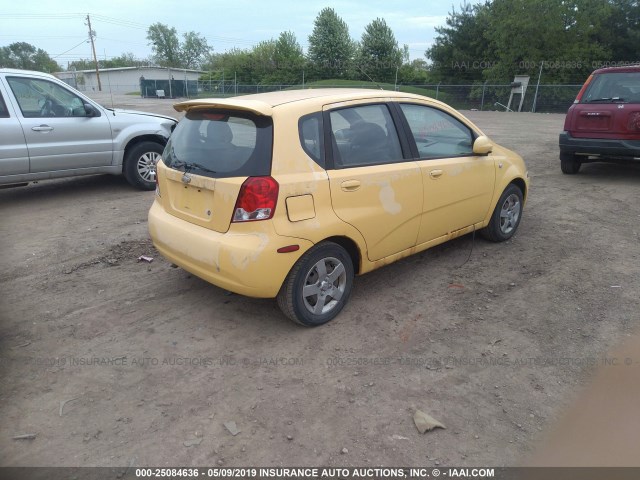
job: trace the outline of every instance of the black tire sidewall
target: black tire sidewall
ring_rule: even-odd
[[[325,324],[337,316],[341,311],[347,302],[350,296],[353,284],[354,273],[353,264],[351,258],[345,249],[338,245],[333,243],[328,243],[320,246],[305,257],[297,272],[293,283],[292,296],[292,302],[294,311],[298,322],[307,326],[317,326]],[[338,304],[330,311],[321,315],[316,315],[308,311],[303,301],[302,291],[306,277],[310,269],[320,260],[329,257],[334,257],[341,261],[345,268],[347,277],[345,291]]]
[[[162,144],[151,141],[143,141],[133,147],[126,153],[124,161],[124,168],[123,170],[125,177],[130,184],[138,188],[146,190],[151,190],[155,189],[155,181],[149,182],[143,179],[138,173],[137,164],[140,157],[148,152],[152,152],[162,155],[164,148]]]
[[[522,218],[523,208],[523,195],[521,189],[511,183],[503,192],[495,208],[489,228],[492,229],[492,236],[498,241],[506,241],[513,237],[517,231]],[[516,194],[519,200],[520,210],[516,225],[509,234],[504,234],[500,227],[500,213],[503,205],[507,198],[512,194]]]
[[[561,153],[560,155],[561,169],[564,174],[575,174],[579,172],[582,163],[578,160],[574,154]]]

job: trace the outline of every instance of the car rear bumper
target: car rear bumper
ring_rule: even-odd
[[[569,132],[563,131],[559,137],[559,145],[561,153],[566,154],[572,154],[598,156],[604,160],[608,158],[634,160],[640,160],[640,140],[627,140],[579,138],[571,136]]]
[[[227,233],[221,233],[187,222],[167,213],[156,200],[150,209],[148,217],[149,232],[154,245],[163,257],[193,274],[221,288],[250,297],[271,298],[276,296],[289,271],[302,254],[314,245],[307,240],[277,235],[270,222],[252,222],[244,224],[234,224]],[[298,243],[300,249],[296,252],[278,253],[276,249]]]

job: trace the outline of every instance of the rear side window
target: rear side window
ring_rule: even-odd
[[[202,110],[197,109],[188,112],[173,132],[163,154],[163,161],[169,167],[188,170],[200,175],[218,178],[257,176],[266,176],[270,174],[272,153],[272,122],[270,117],[254,115],[250,113],[215,110]]]
[[[401,104],[400,106],[408,123],[418,151],[419,158],[423,159],[430,158],[437,158],[473,155],[473,137],[469,128],[452,116],[438,109],[414,104]]]
[[[324,168],[324,148],[322,122],[322,114],[318,111],[317,113],[306,115],[299,120],[299,130],[300,142],[303,149],[315,162]]]
[[[640,72],[627,72],[623,73],[603,73],[595,75],[587,90],[581,100],[581,103],[640,103]]]

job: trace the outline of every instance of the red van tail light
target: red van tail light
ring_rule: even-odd
[[[276,207],[279,189],[279,186],[276,180],[269,176],[267,177],[250,177],[245,180],[240,189],[234,210],[232,222],[240,222],[264,220],[272,218]]]
[[[593,79],[593,74],[591,74],[586,81],[580,90],[575,100],[574,99],[574,103],[579,103],[587,88]]]
[[[633,112],[629,117],[627,128],[630,131],[640,131],[640,112]]]

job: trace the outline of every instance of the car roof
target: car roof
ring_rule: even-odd
[[[18,69],[6,68],[0,68],[0,73],[5,74],[29,75],[46,77],[49,78],[57,78],[52,75],[47,73],[36,71]]]
[[[386,99],[408,99],[427,100],[435,104],[442,103],[423,96],[408,93],[384,90],[370,89],[336,88],[321,88],[319,89],[298,89],[246,95],[228,98],[210,98],[190,100],[175,104],[174,108],[178,111],[185,111],[194,108],[223,108],[243,110],[248,110],[258,114],[269,116],[273,115],[273,110],[285,105],[296,104],[300,106],[316,107],[328,104],[354,100],[373,99],[377,100]]]
[[[614,73],[640,73],[640,64],[636,65],[631,65],[619,67],[607,67],[599,69],[594,71],[593,74]]]

